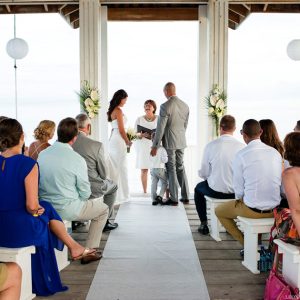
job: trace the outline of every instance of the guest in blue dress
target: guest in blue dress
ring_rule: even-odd
[[[21,125],[16,119],[6,119],[0,122],[0,147],[3,151],[0,156],[0,246],[12,248],[23,247],[34,245],[36,248],[36,254],[32,255],[32,278],[33,292],[40,296],[47,296],[67,289],[61,282],[56,260],[55,255],[54,248],[62,251],[65,244],[68,248],[73,259],[76,260],[88,257],[90,261],[96,260],[97,254],[95,249],[91,249],[85,248],[72,239],[72,237],[67,233],[64,225],[60,217],[49,202],[42,201],[38,202],[38,180],[39,174],[37,162],[32,159],[21,154],[21,150],[24,143],[24,133]]]

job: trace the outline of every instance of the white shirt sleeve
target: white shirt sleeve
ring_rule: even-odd
[[[168,161],[168,156],[166,151],[165,148],[161,148],[161,162],[163,163],[167,163]]]
[[[202,161],[200,170],[198,170],[198,176],[203,179],[206,180],[209,176],[211,172],[209,159],[209,155],[208,146],[206,146],[204,150],[203,157],[202,156]]]
[[[233,187],[235,195],[235,198],[239,199],[243,198],[244,194],[244,186],[243,169],[241,158],[239,155],[236,155],[233,161]]]

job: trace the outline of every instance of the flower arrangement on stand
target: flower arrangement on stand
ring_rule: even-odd
[[[221,90],[220,89],[217,84],[214,84],[212,89],[207,97],[205,98],[209,116],[211,116],[214,121],[215,125],[215,130],[216,136],[219,136],[219,126],[220,120],[225,113],[226,112],[227,104],[227,96],[225,92]]]
[[[133,128],[128,128],[126,134],[129,141],[131,142],[137,139],[138,137],[137,133],[136,132]],[[130,153],[130,146],[127,146],[127,153]]]
[[[81,106],[91,119],[92,119],[98,114],[100,106],[99,92],[97,88],[92,88],[87,80],[86,79],[83,83],[79,93],[78,93],[80,100],[80,102]]]

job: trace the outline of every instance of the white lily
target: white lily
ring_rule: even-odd
[[[93,100],[89,98],[87,98],[84,102],[86,107],[91,106],[95,105],[94,104]]]
[[[92,111],[88,113],[89,116],[92,120],[95,116],[95,115],[93,111]]]
[[[214,108],[212,107],[211,106],[208,110],[208,114],[211,115],[214,113]]]
[[[215,95],[211,95],[210,98],[210,104],[213,106],[215,106],[218,100],[218,99]]]
[[[92,90],[90,96],[93,101],[97,100],[98,98],[98,92],[96,90]]]
[[[216,108],[220,108],[222,111],[224,109],[225,105],[224,101],[221,99],[220,98],[216,104]]]

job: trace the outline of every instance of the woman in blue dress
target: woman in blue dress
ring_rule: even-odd
[[[24,143],[24,133],[21,125],[16,119],[6,119],[0,122],[0,146],[3,150],[0,156],[0,247],[7,247],[11,248],[24,247],[34,245],[36,248],[36,254],[32,255],[32,284],[34,293],[41,296],[46,296],[68,289],[61,282],[56,260],[54,249],[63,250],[64,243],[68,248],[73,259],[76,260],[86,257],[92,257],[98,255],[95,249],[91,249],[85,248],[72,239],[72,237],[68,234],[60,217],[50,203],[38,200],[38,181],[39,174],[37,162],[32,159],[21,154],[21,150]]]

